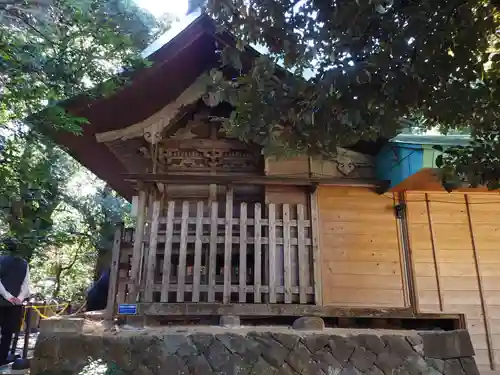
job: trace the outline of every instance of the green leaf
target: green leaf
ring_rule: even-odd
[[[443,155],[438,155],[436,158],[435,163],[437,168],[441,168],[444,164],[443,157]]]

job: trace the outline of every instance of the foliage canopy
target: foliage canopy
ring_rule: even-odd
[[[236,48],[225,48],[224,63],[232,65],[238,73],[229,78],[215,72],[212,96],[219,100],[229,100],[236,108],[228,124],[230,131],[243,138],[256,140],[268,148],[326,155],[336,153],[336,146],[351,146],[358,141],[392,137],[410,125],[428,129],[437,128],[443,132],[458,129],[469,129],[475,141],[470,147],[452,150],[443,159],[447,172],[473,183],[487,183],[491,187],[498,187],[500,175],[500,122],[500,11],[495,1],[479,0],[348,0],[344,1],[308,0],[208,0],[191,0],[191,10],[202,5],[222,28],[231,32],[236,37]],[[243,68],[240,51],[249,45],[264,47],[265,53],[248,67]]]
[[[98,252],[108,251],[111,247],[115,224],[125,218],[130,205],[85,171],[82,167],[49,139],[39,133],[39,128],[23,123],[25,117],[45,109],[37,118],[37,125],[47,124],[58,130],[79,132],[86,120],[69,115],[58,103],[83,94],[98,97],[112,94],[125,80],[117,75],[119,68],[132,69],[146,65],[139,53],[159,34],[163,32],[172,19],[165,17],[160,21],[127,0],[0,0],[0,181],[0,235],[15,238],[19,244],[20,255],[32,261],[33,281],[41,281],[47,276],[53,276],[55,283],[54,296],[70,297],[77,290],[88,286],[92,278]],[[73,187],[75,178],[80,179],[84,186]],[[80,192],[90,189],[85,195]]]
[[[0,122],[19,120],[50,105],[44,113],[51,125],[72,131],[79,131],[84,119],[67,116],[62,108],[52,105],[62,100],[88,93],[90,88],[99,85],[91,94],[98,96],[112,93],[122,81],[116,76],[119,67],[131,68],[144,65],[139,53],[157,34],[163,31],[166,24],[158,22],[152,15],[140,9],[132,2],[124,0],[0,0]]]

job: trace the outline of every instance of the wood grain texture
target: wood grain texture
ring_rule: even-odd
[[[118,290],[119,268],[120,259],[121,241],[123,229],[123,225],[121,224],[116,226],[113,243],[111,264],[110,271],[110,277],[108,289],[108,295],[106,309],[106,319],[112,319],[115,311],[116,305],[116,301]]]
[[[145,190],[141,190],[139,193],[137,217],[136,220],[136,228],[134,238],[132,261],[131,270],[131,281],[132,287],[127,297],[127,302],[134,303],[137,299],[139,291],[140,279],[140,270],[142,261],[141,257],[142,253],[145,227],[147,194]]]
[[[481,367],[493,368],[500,363],[500,274],[500,253],[499,249],[500,237],[500,227],[496,223],[500,222],[500,196],[495,193],[470,193],[412,192],[407,194],[408,208],[410,215],[409,229],[415,265],[420,312],[438,312],[440,309],[447,313],[454,312],[465,314],[468,329],[476,351],[476,361]]]
[[[326,187],[319,186],[318,191],[318,201],[320,232],[323,296],[324,305],[364,306],[369,307],[404,307],[403,287],[401,275],[401,265],[396,222],[392,198],[378,195],[369,189]]]

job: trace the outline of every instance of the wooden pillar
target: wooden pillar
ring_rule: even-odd
[[[112,258],[111,262],[109,284],[108,291],[108,295],[105,315],[106,319],[112,319],[115,312],[116,301],[117,287],[118,282],[119,278],[119,264],[120,260],[121,240],[123,229],[123,223],[117,225],[115,232],[112,251]]]
[[[141,189],[139,193],[138,206],[134,239],[130,281],[131,287],[126,302],[133,303],[137,302],[140,286],[140,270],[142,263],[142,257],[143,241],[144,237],[147,194],[145,190]]]
[[[151,228],[153,219],[153,215],[154,203],[156,200],[157,195],[155,189],[150,187],[146,191],[147,196],[146,201],[143,238],[144,239],[150,238],[151,234]],[[146,291],[147,281],[147,273],[148,261],[150,252],[151,242],[148,240],[147,245],[143,245],[141,251],[141,262],[139,270],[140,291]]]
[[[309,193],[308,201],[309,209],[309,215],[311,222],[312,259],[313,271],[313,279],[314,303],[317,305],[323,305],[322,283],[321,256],[320,245],[319,241],[320,237],[319,223],[318,202],[318,185],[311,186]],[[310,178],[313,176],[313,160],[310,155],[308,158],[308,174]]]
[[[231,277],[232,269],[231,265],[232,255],[232,236],[233,206],[234,192],[232,187],[228,187],[226,191],[226,199],[225,222],[225,236],[224,259],[224,275],[223,302],[226,304],[230,302],[231,294]]]
[[[321,262],[321,253],[319,239],[319,227],[318,202],[318,192],[315,186],[309,194],[309,204],[311,224],[312,244],[313,277],[314,299],[314,303],[317,305],[323,305],[322,285]]]
[[[161,201],[154,201],[152,208],[152,218],[151,225],[149,230],[150,234],[149,249],[147,260],[146,272],[145,295],[146,302],[153,302],[153,297],[155,276],[158,235],[159,220],[161,207]]]

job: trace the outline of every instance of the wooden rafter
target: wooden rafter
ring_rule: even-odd
[[[161,135],[165,129],[172,125],[172,120],[175,119],[184,107],[196,103],[206,92],[208,79],[207,74],[202,74],[185,90],[173,101],[168,104],[159,111],[142,121],[121,129],[96,134],[96,140],[101,143],[119,140],[125,140],[144,136],[147,141],[151,143],[156,143],[161,139]]]

